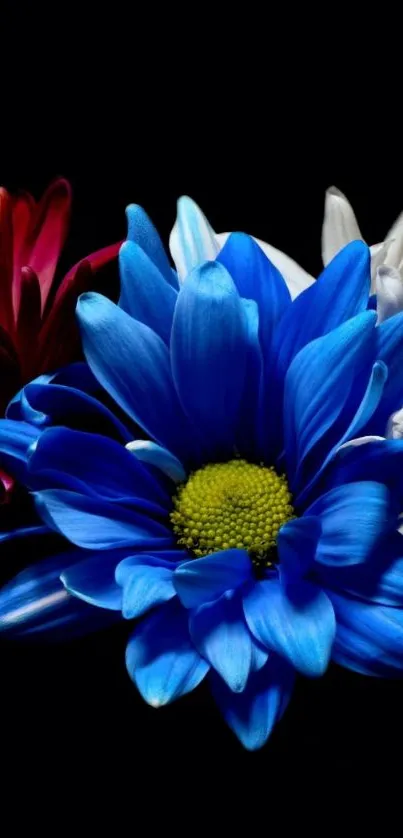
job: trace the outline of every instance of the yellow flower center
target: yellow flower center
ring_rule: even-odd
[[[201,557],[215,552],[231,548],[246,549],[257,566],[273,564],[273,552],[280,527],[295,516],[285,475],[278,475],[274,469],[252,464],[240,459],[235,459],[225,463],[209,464],[192,473],[187,482],[179,487],[174,498],[174,510],[171,514],[171,521],[180,546],[186,548],[195,557]]]

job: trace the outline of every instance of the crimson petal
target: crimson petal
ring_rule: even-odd
[[[91,285],[92,277],[92,268],[86,259],[77,265],[74,273],[65,287],[62,295],[58,294],[53,305],[50,313],[42,327],[39,338],[38,372],[58,367],[73,360],[75,348],[79,346],[79,336],[75,316],[75,309],[78,296]]]
[[[27,244],[26,260],[38,277],[41,289],[42,309],[43,311],[52,284],[58,260],[66,238],[70,216],[71,202],[71,187],[67,181],[61,178],[52,182],[40,200],[36,213],[36,218],[31,231],[30,240]]]
[[[7,332],[0,326],[0,415],[3,415],[6,407],[11,398],[21,388],[21,377],[19,361],[15,348],[11,339]]]
[[[14,478],[5,471],[0,468],[0,505],[10,502],[9,501],[14,488],[15,482]]]
[[[12,335],[14,331],[14,320],[12,302],[13,257],[12,205],[12,200],[6,189],[0,188],[0,325]]]
[[[24,380],[28,380],[34,376],[36,368],[35,368],[38,346],[38,337],[41,326],[41,293],[38,279],[32,268],[25,267],[21,269],[20,302],[17,320],[17,333],[18,347],[23,378]]]
[[[26,263],[26,251],[29,234],[34,216],[36,203],[33,197],[28,192],[22,192],[12,197],[12,219],[13,241],[13,288],[12,292],[13,298],[14,316],[17,320],[20,303],[21,283],[21,269]]]

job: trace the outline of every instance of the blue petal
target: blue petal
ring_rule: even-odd
[[[153,505],[145,507],[161,515],[171,507],[171,501],[168,495],[146,468],[119,443],[97,434],[82,433],[64,428],[52,428],[45,431],[39,439],[29,462],[29,473],[35,477],[41,477],[50,489],[55,483],[62,488],[69,488],[71,476],[82,484],[81,491],[112,501],[126,497],[138,500],[140,507],[143,500],[151,501]]]
[[[344,597],[329,591],[337,619],[337,632],[332,657],[337,663],[364,674],[385,677],[401,676],[403,665],[403,610],[399,608],[391,608]]]
[[[238,453],[248,459],[257,460],[261,459],[263,450],[261,441],[264,433],[267,433],[267,428],[263,428],[263,423],[261,419],[260,398],[261,400],[263,367],[262,353],[259,340],[259,315],[256,301],[243,299],[242,303],[247,325],[248,339],[248,348],[246,362],[246,368],[243,393],[241,399],[238,422],[236,433],[236,445]]]
[[[210,676],[213,695],[227,723],[245,748],[249,750],[255,750],[263,746],[269,737],[274,726],[280,719],[289,702],[294,684],[294,673],[292,668],[284,661],[273,654],[264,667],[258,672],[252,675],[245,690],[241,693],[233,693],[218,676]]]
[[[43,374],[34,379],[31,383],[22,388],[14,397],[9,404],[7,410],[7,418],[18,420],[22,419],[40,425],[44,423],[44,416],[41,405],[36,404],[36,398],[27,398],[27,393],[35,392],[35,387],[39,384],[38,393],[47,393],[45,385],[59,386],[72,389],[74,394],[78,391],[83,394],[96,395],[101,390],[87,363],[79,361],[68,365],[51,374]],[[117,419],[111,414],[112,419],[118,423]],[[25,416],[25,408],[28,414]]]
[[[139,565],[145,565],[153,567],[160,567],[167,568],[171,570],[175,569],[178,563],[182,561],[186,555],[183,551],[169,549],[159,552],[153,550],[153,554],[139,553],[125,558],[117,565],[115,573],[115,579],[119,585],[124,586],[128,581],[132,574],[132,570]]]
[[[39,385],[39,388],[50,386],[50,381],[39,381],[36,378],[35,382],[24,386],[9,404],[5,414],[8,419],[21,420],[41,428],[49,423],[49,417],[44,413],[32,405],[28,396],[34,387]],[[43,379],[50,379],[50,376],[39,376]]]
[[[253,635],[266,647],[273,650],[284,657],[302,674],[316,678],[324,673],[328,665],[335,633],[336,625],[332,605],[326,594],[313,584],[303,581],[285,590],[277,579],[271,579],[256,584],[244,597],[244,609],[246,621]]]
[[[403,313],[399,313],[380,324],[376,330],[376,357],[385,363],[388,369],[388,378],[385,386],[382,400],[374,416],[370,419],[366,433],[384,436],[388,419],[391,414],[403,406],[403,378],[401,373],[403,361]]]
[[[233,279],[239,293],[242,298],[255,300],[258,305],[260,320],[260,335],[263,347],[267,348],[271,343],[271,339],[274,327],[291,303],[290,293],[284,280],[279,271],[268,258],[253,238],[243,233],[232,233],[228,238],[216,260],[225,267]]]
[[[99,433],[103,433],[126,442],[132,438],[132,434],[116,416],[95,397],[73,387],[58,384],[51,382],[47,383],[35,381],[29,384],[21,391],[18,411],[15,404],[8,408],[7,415],[11,418],[22,418],[41,428],[53,424],[61,424],[74,427],[78,424],[82,430],[89,424],[94,425]]]
[[[125,446],[139,461],[150,465],[157,469],[176,483],[184,482],[187,476],[184,468],[181,462],[170,452],[166,449],[148,440],[133,440]]]
[[[235,442],[235,433],[243,388],[248,347],[248,334],[240,297],[228,272],[215,261],[195,269],[187,279],[178,297],[174,317],[171,340],[171,353],[173,374],[179,397],[185,412],[202,435],[209,457],[232,455]]]
[[[213,554],[199,559],[185,562],[178,567],[174,575],[174,585],[182,604],[187,608],[196,608],[215,599],[228,590],[235,589],[251,578],[252,568],[248,554],[245,550],[232,549]]]
[[[15,421],[8,419],[0,419],[0,463],[7,469],[18,479],[24,483],[26,480],[26,465],[29,458],[31,446],[36,442],[40,433],[38,430],[27,423]]]
[[[383,362],[377,361],[373,366],[369,382],[366,391],[352,422],[347,431],[340,441],[340,445],[347,440],[358,436],[360,432],[366,425],[369,421],[377,408],[382,398],[385,386],[388,376],[388,370],[386,366]]]
[[[318,518],[311,516],[305,516],[290,521],[281,527],[277,537],[277,548],[280,564],[280,578],[286,583],[297,581],[309,571],[313,564],[318,542],[321,532],[321,523]]]
[[[21,420],[31,422],[31,411],[35,417],[36,411],[32,409],[30,405],[28,407],[28,415],[26,415],[23,406],[25,387],[22,387],[15,395],[8,404],[5,414],[6,418],[21,421]],[[34,383],[48,384],[53,378],[53,376],[49,374],[43,374],[34,379]]]
[[[285,385],[284,411],[285,447],[288,475],[295,494],[303,481],[302,468],[307,457],[318,443],[326,436],[327,454],[341,435],[337,422],[341,416],[347,428],[351,420],[348,400],[359,373],[365,371],[371,358],[376,316],[374,312],[365,312],[344,324],[323,338],[313,341],[300,352],[292,363],[287,375]],[[316,473],[316,460],[310,470]],[[305,483],[311,475],[309,471],[305,478]]]
[[[170,266],[169,261],[160,238],[154,226],[143,208],[134,204],[130,204],[126,210],[126,214],[128,225],[127,239],[132,242],[135,242],[147,255],[165,278],[167,282],[174,287],[178,286],[175,276]]]
[[[268,651],[259,643],[252,634],[252,653],[251,672],[255,672],[260,670],[266,663],[268,659],[269,655]]]
[[[127,546],[140,546],[144,549],[170,547],[173,543],[172,535],[162,524],[136,511],[74,492],[62,490],[45,490],[34,495],[38,511],[43,520],[53,529],[60,532],[74,544],[87,549],[107,550]]]
[[[99,385],[97,380],[91,371],[87,363],[83,361],[74,362],[58,369],[51,376],[51,382],[65,386],[72,386],[84,392],[93,394],[99,392]]]
[[[397,526],[397,513],[391,501],[390,493],[385,485],[374,481],[363,481],[336,487],[315,501],[307,511],[308,515],[316,515],[321,518],[322,532],[316,554],[316,561],[327,565],[342,566],[364,563],[381,537]]]
[[[181,456],[182,452],[191,452],[194,446],[189,435],[189,429],[180,407],[172,380],[168,349],[161,339],[145,325],[134,320],[109,300],[95,293],[85,293],[79,298],[77,313],[82,335],[84,352],[93,373],[122,409],[152,437],[161,444]]]
[[[239,692],[244,690],[252,668],[252,651],[254,642],[245,622],[240,596],[232,592],[226,592],[216,601],[204,604],[190,614],[189,628],[192,639],[199,652],[219,674],[231,690]]]
[[[0,543],[11,540],[15,538],[20,538],[44,535],[50,532],[49,528],[45,525],[41,524],[35,525],[36,524],[22,527],[18,527],[17,529],[10,529],[6,531],[0,531]]]
[[[364,564],[339,567],[316,564],[317,575],[323,588],[341,593],[346,592],[353,597],[375,603],[391,606],[403,607],[403,537],[398,531],[394,531],[381,541],[368,560]]]
[[[172,582],[173,570],[174,569],[150,564],[139,564],[133,567],[124,584],[122,612],[125,619],[132,619],[140,617],[150,609],[174,598],[177,595]]]
[[[93,553],[88,559],[85,552],[82,553],[82,561],[64,570],[61,574],[60,578],[66,589],[75,596],[92,605],[102,608],[121,611],[122,607],[122,590],[115,580],[115,570],[121,559],[122,551],[111,551],[103,552]]]
[[[369,420],[377,408],[382,397],[384,386],[387,379],[387,367],[381,362],[376,362],[373,367],[371,376],[364,396],[350,424],[347,429],[336,443],[322,462],[316,473],[304,487],[296,500],[298,505],[305,505],[312,492],[317,486],[327,467],[335,457],[339,456],[340,447],[347,441],[356,437]]]
[[[261,393],[256,387],[254,398],[260,395],[261,425],[257,431],[259,438],[259,457],[269,460],[273,445],[272,437],[274,430],[272,416],[279,408],[274,402],[274,390],[272,382],[275,355],[274,342],[276,328],[283,315],[291,305],[290,293],[282,276],[253,238],[242,233],[233,233],[229,237],[216,260],[224,265],[232,277],[240,295],[247,300],[254,300],[258,307],[258,337],[261,350],[262,382]],[[253,390],[251,402],[249,393],[244,397],[243,404],[253,407]],[[248,387],[248,375],[246,385]]]
[[[81,550],[56,555],[28,568],[4,585],[0,591],[0,632],[16,636],[29,637],[39,635],[41,639],[56,640],[80,636],[111,624],[117,618],[109,612],[88,605],[68,593],[60,581],[60,574],[65,568],[82,559],[83,554]]]
[[[121,285],[120,307],[135,319],[147,325],[157,333],[165,342],[169,345],[173,313],[177,296],[177,293],[167,281],[155,265],[141,248],[133,242],[127,241],[121,247],[119,257]]]
[[[354,241],[342,249],[326,267],[316,282],[301,293],[287,310],[280,324],[277,337],[278,353],[278,367],[284,375],[297,353],[308,343],[330,332],[351,318],[365,310],[367,306],[370,286],[370,250],[362,241]]]
[[[365,481],[374,481],[385,484],[394,496],[403,501],[403,440],[373,439],[361,445],[349,445],[340,449],[330,464],[328,474],[328,483],[333,486],[343,485],[347,483]]]
[[[186,613],[175,600],[162,606],[154,613],[142,621],[130,638],[126,652],[126,665],[130,676],[135,683],[144,699],[155,708],[164,705],[195,689],[208,672],[209,664],[201,658],[191,642],[188,629]]]
[[[206,218],[196,203],[190,197],[182,196],[179,200],[177,206],[177,218],[170,237],[170,245],[171,253],[177,267],[180,278],[184,280],[194,267],[207,260],[214,260],[219,250],[219,245],[215,237],[214,232]]]

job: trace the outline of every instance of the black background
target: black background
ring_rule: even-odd
[[[171,56],[172,79],[168,84],[164,73],[145,90],[144,78],[164,64],[155,64],[156,53],[138,59],[139,31],[133,32],[132,59],[124,91],[119,74],[109,75],[113,59],[108,40],[102,42],[103,58],[87,63],[83,76],[76,66],[75,45],[83,46],[78,26],[74,42],[64,54],[63,80],[53,80],[53,69],[60,66],[57,43],[44,57],[43,44],[33,41],[24,65],[25,84],[14,101],[1,140],[0,182],[8,188],[25,188],[38,198],[51,178],[60,174],[70,179],[75,194],[71,230],[61,263],[61,272],[86,253],[125,236],[124,207],[130,202],[142,203],[167,242],[175,216],[175,201],[180,194],[189,194],[200,204],[216,231],[243,229],[289,253],[312,274],[320,273],[320,237],[325,187],[335,184],[347,194],[355,209],[363,234],[369,243],[379,242],[403,207],[403,167],[398,163],[402,144],[392,125],[377,127],[358,93],[337,86],[329,102],[318,92],[319,109],[310,87],[293,78],[293,97],[278,90],[267,66],[258,70],[263,93],[238,82],[244,65],[228,63],[223,87],[204,74],[195,92],[189,66],[200,71],[199,54]],[[173,706],[157,711],[146,706],[127,677],[124,664],[126,626],[53,648],[1,643],[2,698],[2,757],[17,786],[39,774],[38,780],[62,788],[67,774],[74,791],[90,778],[101,784],[124,778],[133,784],[133,797],[157,779],[163,788],[197,777],[198,788],[211,785],[213,772],[225,783],[230,772],[269,788],[273,772],[286,779],[289,766],[315,764],[326,772],[331,765],[372,766],[378,772],[403,745],[403,686],[399,683],[367,679],[332,666],[323,680],[299,681],[289,709],[262,752],[247,754],[225,727],[204,686]],[[29,70],[41,58],[38,75],[32,83]],[[29,43],[28,25],[22,36],[24,51]],[[188,95],[184,91],[184,78],[190,85]]]

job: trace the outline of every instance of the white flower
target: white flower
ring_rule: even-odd
[[[371,259],[372,293],[377,293],[377,306],[379,322],[403,310],[403,213],[401,213],[381,243],[371,246]],[[344,194],[335,187],[331,187],[326,191],[324,219],[322,230],[322,258],[325,266],[346,244],[356,239],[364,240],[352,207]]]
[[[178,201],[177,210],[177,218],[170,236],[170,251],[178,272],[179,280],[183,281],[187,274],[199,263],[206,260],[214,260],[224,245],[230,233],[216,233],[211,226],[201,210],[193,200],[186,196],[182,196]],[[292,299],[313,283],[314,279],[290,257],[271,245],[255,238],[255,240],[268,257],[281,273],[288,286]]]

